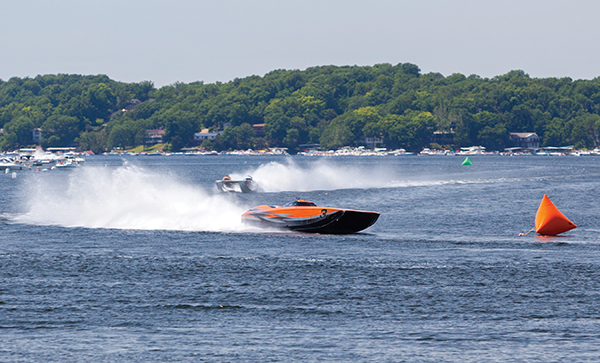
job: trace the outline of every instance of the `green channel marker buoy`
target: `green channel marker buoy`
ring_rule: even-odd
[[[468,156],[467,156],[463,162],[462,161],[462,165],[472,165],[472,164]]]

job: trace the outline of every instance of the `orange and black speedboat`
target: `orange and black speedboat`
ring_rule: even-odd
[[[380,214],[376,212],[324,207],[318,206],[312,202],[304,200],[297,200],[282,206],[278,206],[260,205],[249,210],[242,215],[242,223],[267,228],[288,229],[296,231],[327,234],[343,234],[356,233],[369,227],[376,222]]]

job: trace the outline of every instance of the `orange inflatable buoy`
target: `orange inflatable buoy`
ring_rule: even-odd
[[[561,213],[549,199],[545,193],[543,198],[536,214],[535,221],[535,229],[538,234],[547,235],[556,235],[572,229],[577,228],[577,226]]]

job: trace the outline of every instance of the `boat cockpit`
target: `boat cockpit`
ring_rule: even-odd
[[[285,207],[302,206],[317,206],[316,204],[310,201],[304,200],[297,200],[286,204]]]

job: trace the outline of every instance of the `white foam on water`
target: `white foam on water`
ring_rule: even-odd
[[[241,231],[245,229],[241,222],[241,215],[245,210],[231,202],[225,196],[212,194],[198,187],[182,183],[175,177],[133,166],[125,166],[114,169],[95,167],[80,168],[70,173],[65,184],[54,178],[35,178],[25,192],[28,200],[27,212],[15,218],[14,222],[42,225],[57,225],[71,227],[132,229],[155,230],[216,231]]]
[[[373,188],[388,187],[389,179],[382,170],[366,170],[353,166],[347,166],[333,165],[325,161],[321,160],[304,167],[297,164],[292,160],[286,162],[288,163],[272,162],[262,165],[255,169],[248,170],[243,173],[231,173],[232,178],[237,179],[251,175],[256,182],[257,180],[263,192],[300,191],[329,190],[360,188]]]
[[[449,178],[438,175],[429,175],[425,174],[408,176],[401,176],[401,170],[390,170],[378,164],[357,166],[340,165],[331,163],[325,158],[305,166],[301,166],[290,159],[286,163],[276,162],[271,162],[254,169],[249,169],[241,173],[231,173],[232,179],[242,179],[249,175],[258,183],[263,192],[272,192],[295,191],[303,192],[321,190],[395,188],[429,186],[452,184],[483,183],[505,182],[507,180],[498,180]]]

